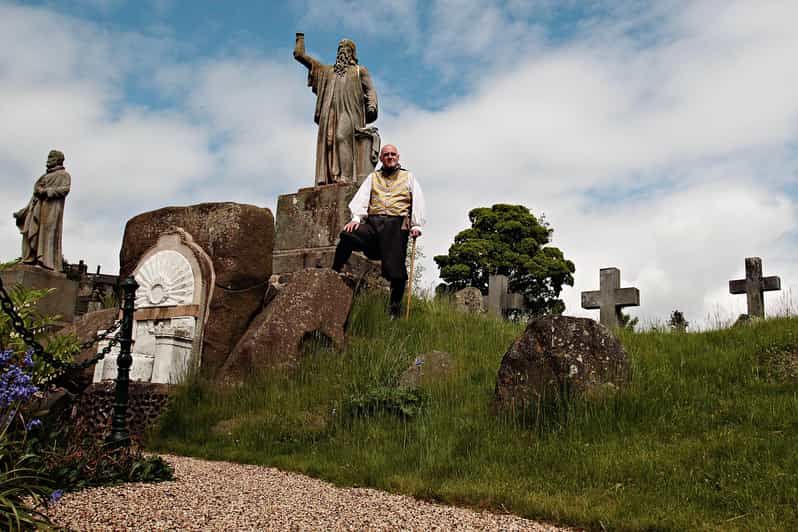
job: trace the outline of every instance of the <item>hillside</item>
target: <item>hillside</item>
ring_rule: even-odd
[[[796,529],[798,523],[798,319],[781,318],[721,331],[679,334],[665,332],[623,333],[621,339],[633,362],[633,383],[627,391],[595,401],[575,401],[561,409],[544,408],[515,417],[492,415],[489,409],[501,356],[524,326],[479,316],[461,314],[440,302],[414,302],[412,319],[388,322],[381,298],[360,297],[350,319],[350,345],[344,353],[331,353],[320,343],[309,343],[302,368],[296,375],[263,375],[238,388],[222,388],[196,377],[183,387],[149,443],[149,448],[200,457],[270,465],[314,475],[341,485],[368,486],[436,501],[513,513],[529,518],[598,529]],[[412,391],[396,387],[398,377],[420,354],[433,350],[451,352],[457,366],[453,376]]]

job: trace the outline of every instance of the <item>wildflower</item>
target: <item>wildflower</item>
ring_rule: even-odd
[[[31,421],[27,423],[25,427],[27,432],[32,430],[32,429],[41,427],[42,423],[40,419],[32,419]]]
[[[51,494],[47,502],[47,506],[52,506],[58,502],[62,497],[64,493],[64,491],[60,489],[55,489]]]

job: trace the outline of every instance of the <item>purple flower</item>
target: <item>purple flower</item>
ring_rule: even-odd
[[[32,429],[40,427],[42,423],[40,419],[32,419],[31,421],[26,424],[26,431],[31,431]]]
[[[55,489],[51,494],[46,505],[51,506],[55,504],[60,500],[64,493],[64,491],[60,489]]]

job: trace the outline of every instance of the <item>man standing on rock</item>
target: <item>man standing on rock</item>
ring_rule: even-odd
[[[408,277],[406,260],[408,237],[416,238],[421,235],[421,228],[425,222],[425,209],[422,189],[412,173],[401,167],[397,146],[388,144],[382,147],[379,158],[382,164],[381,168],[368,175],[349,204],[352,218],[341,233],[334,257],[333,270],[340,272],[354,250],[363,251],[370,260],[381,259],[382,276],[390,282],[391,288],[389,311],[392,318],[400,316],[401,303]]]

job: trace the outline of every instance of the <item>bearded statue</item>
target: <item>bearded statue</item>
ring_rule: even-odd
[[[26,207],[14,213],[16,224],[22,235],[22,263],[38,265],[57,272],[63,271],[62,239],[63,229],[63,218],[65,199],[70,190],[71,178],[64,168],[64,154],[56,149],[49,152],[46,167],[46,173],[36,181],[31,199]]]
[[[374,169],[379,155],[380,139],[376,128],[365,126],[378,118],[377,95],[368,70],[358,64],[355,42],[345,38],[339,42],[336,62],[332,65],[325,65],[305,52],[304,34],[297,32],[294,53],[294,58],[309,69],[308,83],[316,97],[314,120],[319,125],[316,148],[315,185],[323,185],[337,183],[360,183]]]

